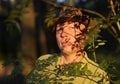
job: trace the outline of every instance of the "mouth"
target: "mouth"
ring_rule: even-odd
[[[70,46],[72,44],[68,41],[62,41],[62,45],[65,46]]]

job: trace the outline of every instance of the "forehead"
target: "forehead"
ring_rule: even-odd
[[[57,27],[68,26],[73,26],[74,28],[75,25],[79,25],[79,23],[77,22],[68,21],[66,22],[65,22],[57,24]]]

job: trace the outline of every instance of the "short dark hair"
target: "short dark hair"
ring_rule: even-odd
[[[84,24],[87,28],[89,26],[91,22],[91,18],[87,15],[84,15],[80,10],[80,9],[73,7],[72,6],[68,7],[65,6],[65,8],[64,6],[60,12],[58,17],[54,19],[54,29],[52,30],[55,30],[56,25],[60,23],[63,23],[67,21],[78,22]]]

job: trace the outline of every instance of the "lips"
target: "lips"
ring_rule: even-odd
[[[71,42],[70,44],[69,40],[65,40],[67,41],[63,41],[61,42],[63,46],[70,46]]]

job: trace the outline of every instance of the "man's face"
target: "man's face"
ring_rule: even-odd
[[[76,35],[81,33],[81,29],[82,31],[85,27],[86,26],[82,24],[78,25],[80,24],[77,22],[67,22],[59,24],[58,24],[56,28],[56,37],[58,45],[62,53],[71,53],[77,51],[77,48],[72,49],[74,48],[72,48],[75,43],[76,39]],[[79,26],[78,27],[78,28],[75,27]]]

